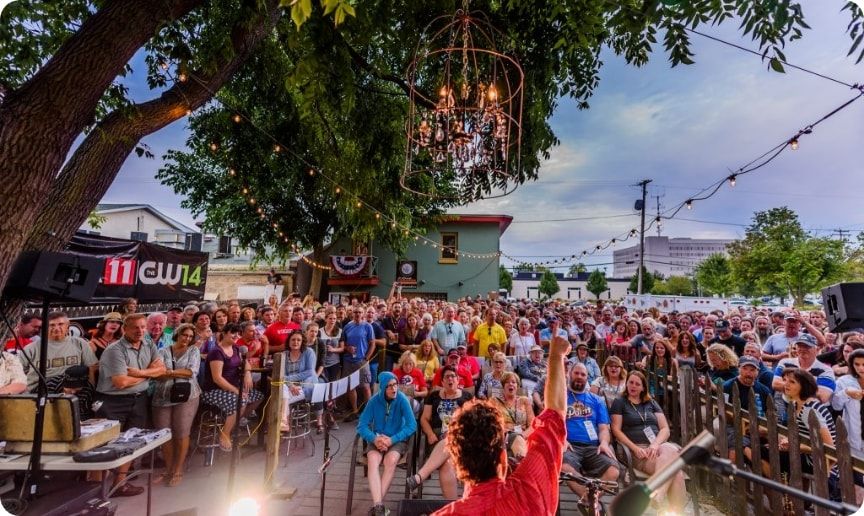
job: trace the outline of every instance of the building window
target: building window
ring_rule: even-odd
[[[452,232],[446,232],[448,233],[441,232],[441,250],[439,263],[458,263],[458,233]]]
[[[221,254],[228,255],[232,254],[231,237],[229,236],[220,236],[219,240],[218,253]]]
[[[148,233],[144,232],[132,231],[130,236],[130,240],[136,241],[147,242],[148,240]]]

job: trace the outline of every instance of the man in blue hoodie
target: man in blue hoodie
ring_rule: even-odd
[[[356,432],[369,444],[367,456],[369,486],[374,505],[369,511],[370,516],[388,515],[390,511],[383,505],[383,499],[392,482],[397,464],[401,456],[407,452],[407,442],[416,430],[416,423],[409,399],[398,390],[398,380],[392,372],[383,372],[378,375],[380,389],[378,393],[371,397],[360,416]],[[379,473],[379,467],[383,463],[383,473]]]

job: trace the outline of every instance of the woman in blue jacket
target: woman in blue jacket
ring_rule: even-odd
[[[416,422],[409,399],[398,390],[398,380],[392,372],[383,372],[378,375],[380,391],[370,398],[359,419],[357,433],[370,445],[367,453],[369,486],[374,506],[369,510],[369,515],[385,515],[389,512],[382,503],[384,495],[388,490],[395,474],[395,470],[401,456],[407,452],[407,442],[416,430]],[[383,463],[383,473],[379,475],[379,467]]]

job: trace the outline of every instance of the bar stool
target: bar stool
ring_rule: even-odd
[[[204,467],[212,466],[215,461],[215,450],[220,447],[220,441],[219,437],[224,425],[224,418],[220,409],[210,405],[203,405],[199,420],[198,430],[195,443],[195,451],[202,449],[204,453]],[[251,437],[251,432],[248,423],[242,424],[242,419],[236,424],[240,424],[240,429],[246,433],[247,437]]]
[[[310,450],[310,456],[314,456],[315,450],[315,444],[311,434],[312,424],[312,409],[311,404],[305,401],[300,401],[289,405],[288,411],[288,418],[289,430],[281,433],[281,440],[287,441],[286,452],[286,456],[290,455],[292,443],[299,439],[305,449],[305,441],[308,440],[311,445]],[[283,466],[288,466],[286,462]]]

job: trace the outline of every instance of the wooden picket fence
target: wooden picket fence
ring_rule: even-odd
[[[690,368],[685,368],[678,374],[657,378],[650,375],[649,380],[658,381],[663,393],[662,407],[669,421],[673,441],[684,445],[706,428],[716,436],[715,453],[722,458],[728,458],[730,450],[734,451],[736,465],[740,468],[748,468],[754,473],[765,476],[761,467],[760,444],[767,444],[771,479],[800,489],[804,487],[805,475],[801,472],[800,444],[810,445],[814,472],[808,479],[811,492],[824,499],[829,499],[828,465],[838,464],[840,489],[843,502],[855,506],[854,472],[864,473],[864,460],[851,456],[846,427],[841,418],[836,421],[837,438],[833,447],[823,444],[819,431],[819,423],[814,412],[810,414],[809,424],[811,439],[800,437],[796,423],[786,426],[779,424],[773,401],[765,406],[765,416],[756,418],[758,424],[751,424],[751,415],[741,408],[741,398],[736,385],[728,402],[719,386],[712,384],[709,377]],[[796,497],[784,497],[780,493],[741,479],[723,478],[701,469],[692,470],[689,489],[694,496],[709,496],[728,514],[785,515],[799,515],[804,513],[804,502]],[[789,440],[790,471],[788,477],[780,474],[780,452],[777,442],[781,434]],[[743,439],[745,430],[751,441],[753,467],[745,466]],[[727,425],[734,427],[733,442],[727,442]],[[755,407],[754,394],[750,389],[748,407]],[[816,508],[817,516],[830,514],[827,510]],[[793,413],[791,406],[786,413]],[[760,428],[766,435],[761,437]]]

